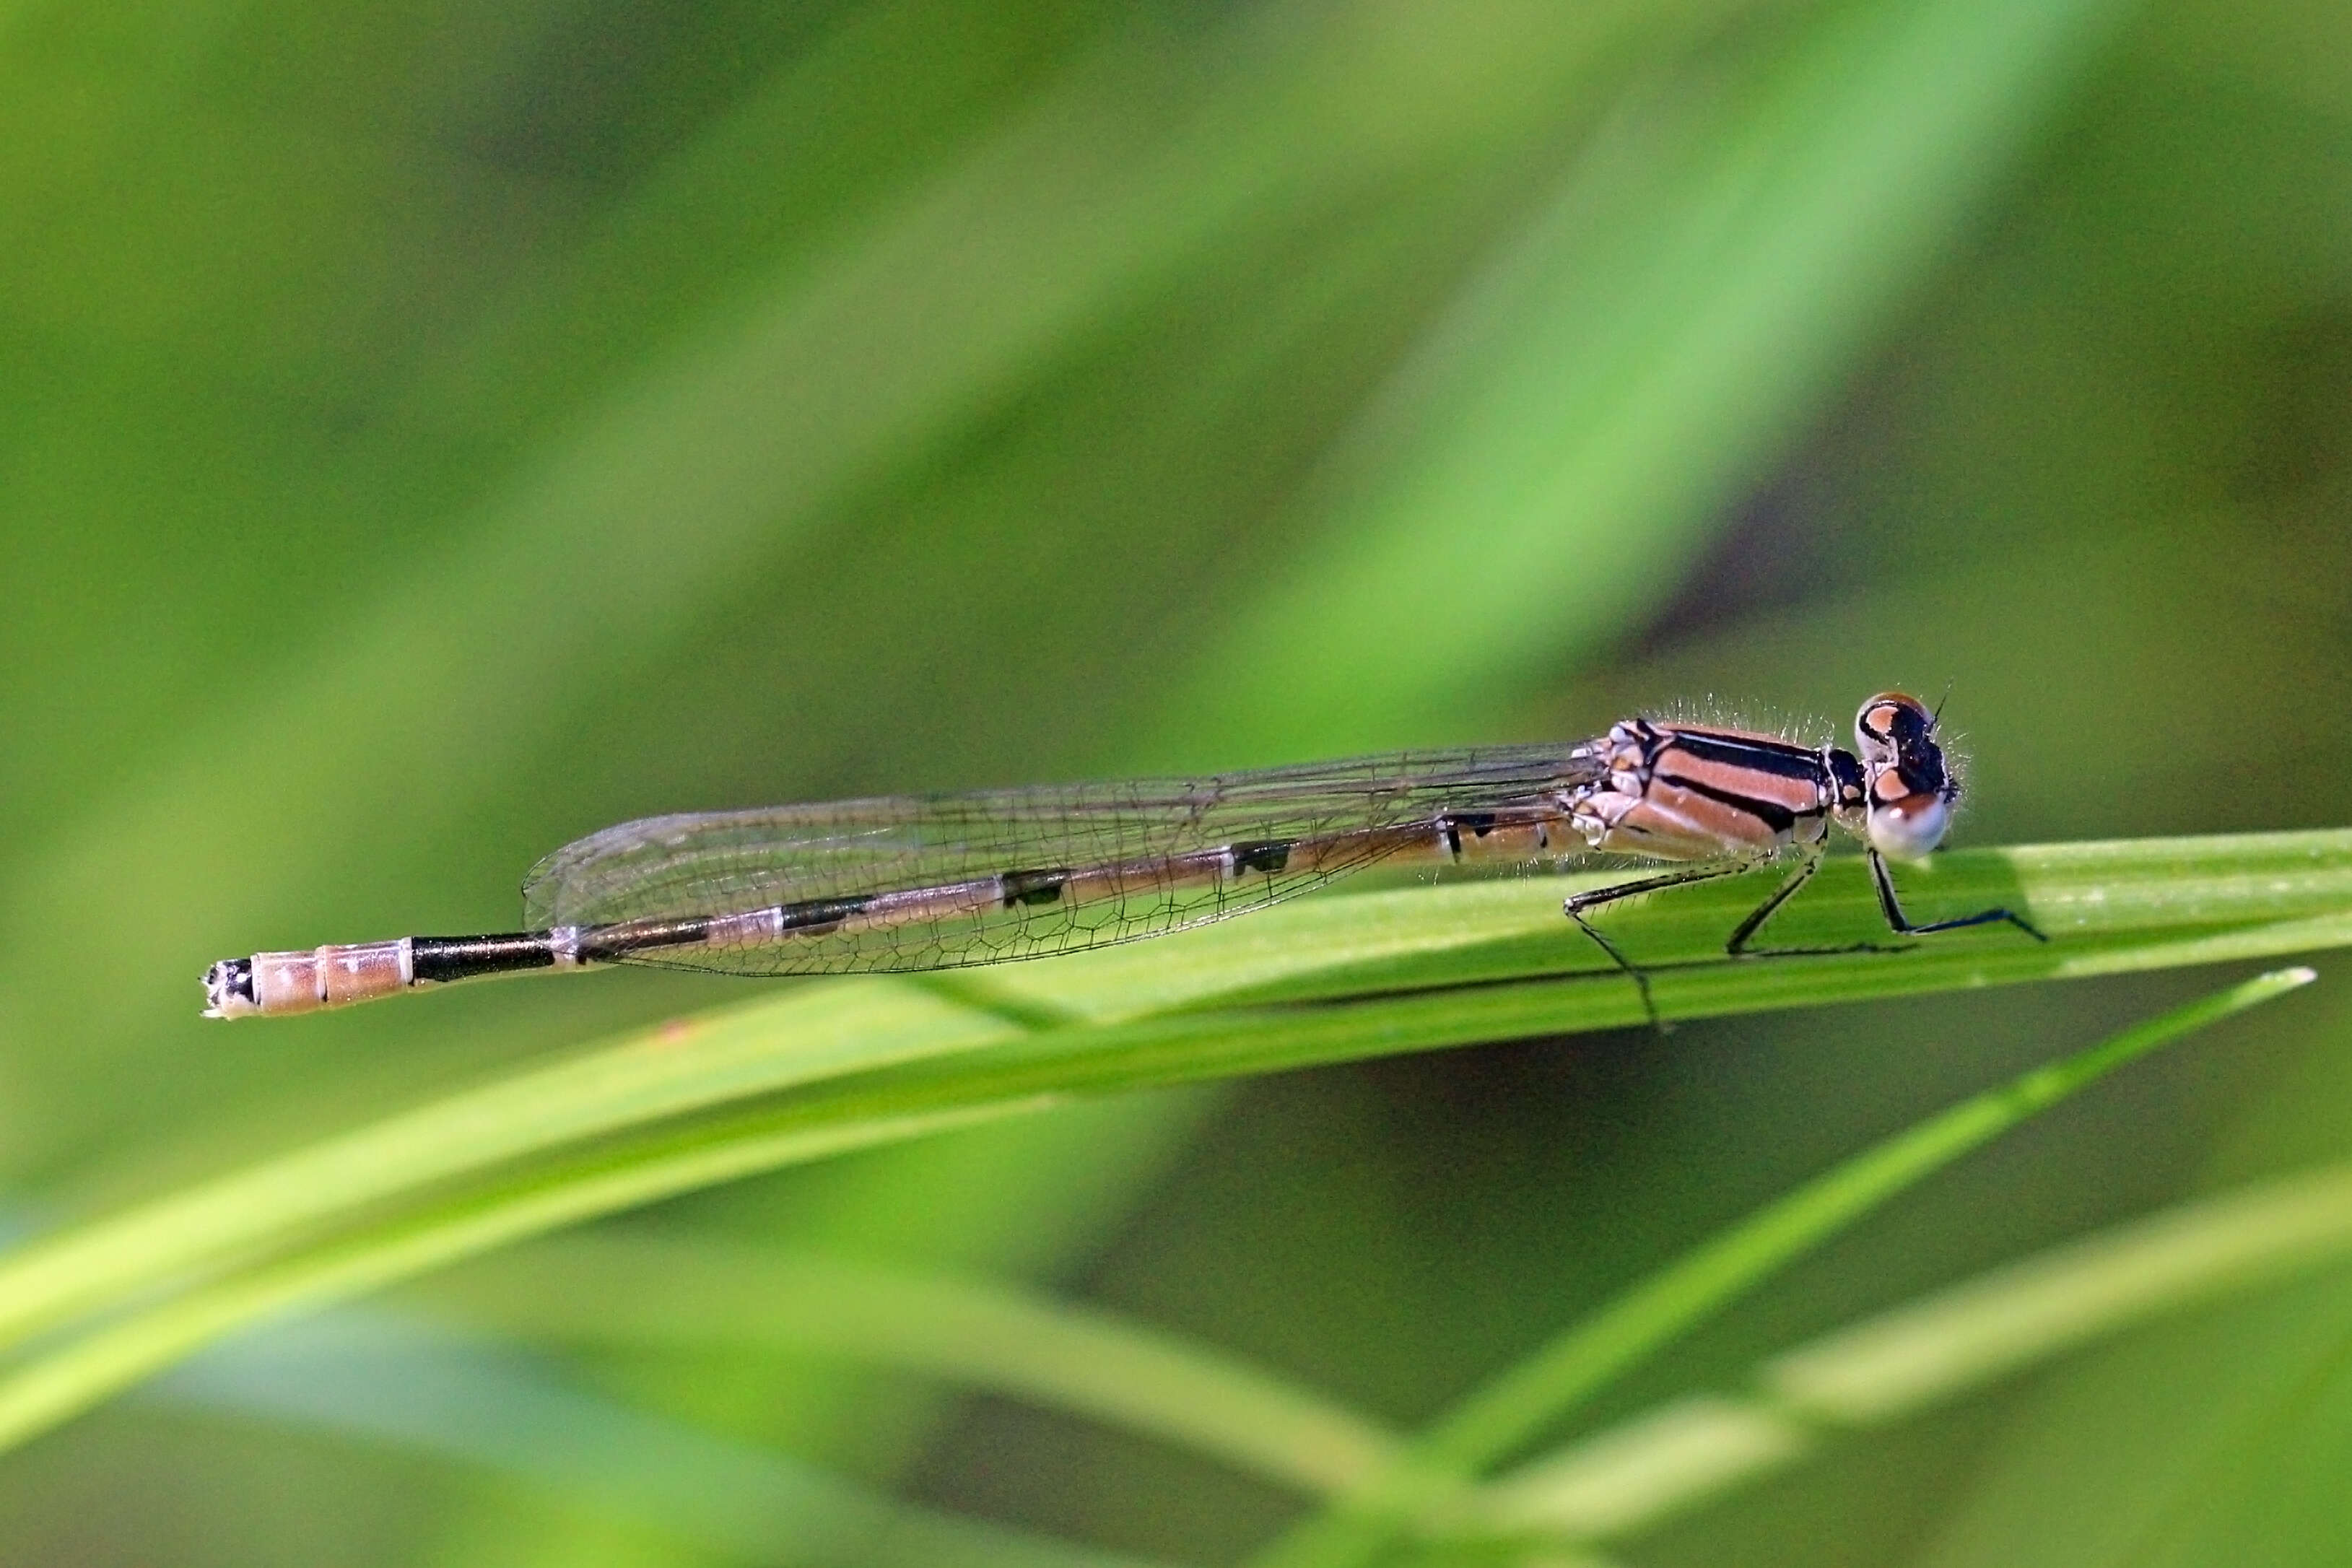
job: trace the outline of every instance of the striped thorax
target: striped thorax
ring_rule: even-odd
[[[1584,750],[1605,760],[1606,778],[1572,806],[1571,821],[1593,850],[1670,860],[1764,859],[1789,848],[1821,844],[1832,820],[1858,829],[1865,794],[1864,770],[1853,754],[1836,747],[1810,748],[1762,732],[1636,719],[1617,723],[1603,741]]]

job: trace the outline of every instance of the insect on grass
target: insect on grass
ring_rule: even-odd
[[[756,975],[921,971],[1039,957],[1141,939],[1256,910],[1392,857],[1563,862],[1599,854],[1673,865],[1673,868],[1570,897],[1564,913],[1634,983],[1654,1022],[1648,976],[1589,915],[1606,904],[1794,858],[1792,870],[1726,940],[1730,957],[1883,950],[1880,942],[1808,950],[1759,948],[1758,932],[1817,870],[1833,826],[1862,839],[1888,931],[1907,938],[2000,922],[2045,941],[2021,915],[2001,907],[1917,923],[1902,908],[1888,860],[1925,858],[1945,837],[1960,788],[1936,738],[1937,714],[1909,695],[1886,691],[1863,704],[1854,725],[1855,748],[1809,746],[1773,733],[1633,717],[1583,743],[1402,752],[1186,780],[1118,782],[672,816],[624,823],[563,847],[534,867],[523,888],[530,930],[503,934],[403,938],[220,961],[205,974],[208,1017],[299,1015],[465,979],[625,963]]]

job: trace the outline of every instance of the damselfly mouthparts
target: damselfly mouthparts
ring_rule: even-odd
[[[1912,697],[1889,691],[1862,705],[1853,751],[1752,731],[1634,717],[1586,743],[1407,752],[1182,781],[1136,781],[674,816],[622,824],[564,847],[534,867],[523,888],[530,930],[508,934],[400,939],[221,961],[206,971],[207,1017],[296,1015],[478,976],[627,963],[759,975],[931,970],[1055,954],[1148,937],[1261,908],[1394,855],[1553,862],[1596,854],[1679,863],[1678,868],[1570,897],[1564,911],[1635,984],[1653,1019],[1648,976],[1586,914],[1606,903],[1794,858],[1794,869],[1727,938],[1727,955],[1869,951],[1883,944],[1800,950],[1755,948],[1757,931],[1817,870],[1832,824],[1863,839],[1885,925],[1905,937],[2003,921],[2041,941],[2042,933],[2007,908],[1917,924],[1904,914],[1886,860],[1926,857],[1942,839],[1959,788],[1935,738],[1936,715]]]

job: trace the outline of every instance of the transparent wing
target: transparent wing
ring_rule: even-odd
[[[1141,780],[923,797],[888,797],[653,818],[619,825],[563,847],[535,866],[522,890],[532,926],[580,926],[721,916],[814,902],[903,894],[898,916],[847,918],[836,927],[713,945],[666,947],[628,954],[625,962],[740,973],[779,974],[916,970],[996,962],[1129,941],[1267,905],[1434,836],[1437,818],[1465,814],[1553,814],[1559,792],[1591,782],[1600,767],[1564,746],[1399,753],[1193,780]],[[1006,898],[989,879],[1020,873],[1071,873],[1051,901]],[[1244,869],[1208,865],[1228,846],[1286,847],[1243,856]]]

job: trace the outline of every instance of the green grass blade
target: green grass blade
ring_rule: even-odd
[[[11,1343],[71,1318],[152,1302],[158,1289],[194,1290],[115,1324],[101,1345],[68,1341],[20,1370],[1,1426],[21,1436],[256,1314],[373,1288],[530,1235],[761,1171],[1095,1094],[1640,1021],[1633,986],[1564,931],[1556,902],[1564,880],[1547,879],[1330,897],[1136,949],[957,977],[792,986],[778,998],[645,1033],[344,1134],[20,1249],[0,1264],[0,1331]],[[1670,1016],[1746,1011],[2014,981],[2279,954],[2352,942],[2352,834],[2334,832],[1974,852],[1905,871],[1906,893],[1923,914],[1994,897],[2050,926],[2048,945],[2004,932],[1962,933],[1901,952],[1746,963],[1708,958],[1755,890],[1729,885],[1653,900],[1613,917],[1619,939],[1645,962],[1663,962],[1656,994]],[[1801,900],[1777,940],[1866,934],[1876,916],[1854,866],[1825,868],[1822,900]],[[1156,973],[1138,982],[1138,952]]]
[[[2069,978],[2320,950],[2352,936],[2352,829],[1958,849],[1895,873],[1917,920],[2003,905],[2028,914],[2052,940],[2040,945],[2007,931],[1927,938],[1902,954],[1869,953],[1738,964],[1722,963],[1723,938],[1776,884],[1775,870],[1672,891],[1599,917],[1654,974],[1661,1012],[1690,1017],[2033,979]],[[1214,1005],[1332,1000],[1373,993],[1583,974],[1604,975],[1575,1028],[1642,1022],[1636,997],[1588,942],[1564,942],[1559,900],[1567,892],[1624,879],[1622,871],[1483,879],[1307,899],[1167,940],[956,975],[957,994],[1105,1022]],[[1764,930],[1770,944],[1823,947],[1886,936],[1863,862],[1837,857]]]
[[[2352,1172],[2340,1168],[2182,1208],[2010,1265],[1778,1357],[1760,1371],[1759,1384],[1791,1409],[1827,1421],[1861,1426],[1903,1418],[1964,1391],[2162,1310],[2262,1281],[2352,1248]]]
[[[80,1308],[269,1245],[395,1196],[688,1112],[926,1055],[976,1055],[976,1073],[928,1086],[926,1104],[1138,1087],[1461,1043],[1641,1022],[1633,988],[1565,930],[1557,899],[1576,880],[1541,877],[1317,898],[1160,942],[934,981],[834,983],[663,1026],[330,1140],[11,1254],[0,1265],[0,1343],[13,1342]],[[2045,946],[2001,933],[1946,937],[1906,952],[1745,963],[1717,962],[1722,935],[1760,895],[1754,879],[1682,890],[1611,916],[1612,928],[1643,962],[1670,964],[1654,981],[1662,1012],[1683,1017],[2152,967],[2273,956],[2352,942],[2352,831],[2088,844],[1955,853],[1902,873],[1916,908],[1927,912],[1999,901],[2031,911],[2054,939]],[[1789,942],[1850,941],[1874,929],[1876,909],[1858,863],[1834,860],[1769,930]],[[1213,1019],[1213,1005],[1322,1003]],[[1367,1005],[1340,1000],[1400,990],[1430,994]]]
[[[1606,1540],[1626,1535],[1756,1477],[1794,1464],[1820,1447],[1816,1430],[1767,1401],[1700,1394],[1671,1401],[1519,1468],[1481,1492],[1472,1534],[1481,1527],[1506,1540]]]
[[[614,1397],[503,1345],[476,1342],[380,1314],[332,1314],[233,1342],[193,1362],[152,1391],[158,1400],[409,1449],[526,1482],[582,1509],[607,1514],[733,1560],[787,1563],[812,1568],[931,1568],[946,1563],[977,1568],[1150,1568],[1143,1561],[903,1501],[771,1447],[726,1437]]]
[[[2105,0],[1836,5],[1814,13],[1748,73],[1668,84],[1649,101],[1626,104],[1512,251],[1476,289],[1406,383],[1418,399],[1357,447],[1323,532],[1330,548],[1270,584],[1203,662],[1193,710],[1216,714],[1219,731],[1265,731],[1268,711],[1248,675],[1280,668],[1286,699],[1262,743],[1346,749],[1377,726],[1454,723],[1489,684],[1588,647],[1634,603],[1654,603],[1764,452],[1795,427],[1972,209],[2121,8]],[[1469,537],[1507,573],[1431,571]],[[1397,636],[1398,607],[1411,606],[1410,636]]]
[[[271,1236],[296,1234],[325,1215],[358,1210],[393,1192],[415,1189],[536,1152],[830,1076],[927,1054],[982,1048],[1014,1037],[1014,1026],[910,988],[884,983],[805,990],[775,1007],[720,1012],[643,1032],[571,1061],[522,1073],[211,1183],[62,1237],[17,1250],[0,1271],[0,1342],[22,1337],[127,1283],[237,1253]]]
[[[1536,1436],[1609,1381],[1762,1279],[1925,1177],[2158,1046],[2310,983],[2315,973],[2297,967],[2264,974],[2128,1028],[2097,1046],[1960,1103],[1849,1160],[1709,1241],[1560,1336],[1459,1405],[1413,1444],[1403,1462],[1335,1509],[1296,1529],[1255,1559],[1262,1568],[1342,1568],[1369,1562],[1412,1526],[1414,1517]]]
[[[2185,1205],[2006,1265],[1774,1357],[1758,1370],[1759,1397],[1696,1396],[1648,1413],[1525,1466],[1488,1488],[1484,1510],[1497,1528],[1595,1539],[1632,1533],[1763,1473],[1802,1458],[1840,1430],[1901,1420],[2152,1318],[2339,1261],[2352,1252],[2352,1167],[2340,1165]]]
[[[1337,1493],[1360,1483],[1394,1457],[1397,1439],[1374,1423],[1225,1353],[1105,1311],[1034,1298],[1010,1287],[697,1240],[589,1236],[557,1239],[488,1259],[432,1283],[422,1301],[525,1341],[597,1346],[799,1350],[873,1363],[1092,1418],[1179,1445],[1276,1483],[1316,1494]]]
[[[237,1273],[47,1349],[0,1382],[0,1449],[16,1445],[234,1331],[294,1309],[347,1299],[561,1226],[759,1172],[964,1127],[1053,1102],[1041,1099],[1024,1104],[1001,1103],[975,1110],[880,1119],[818,1131],[787,1131],[764,1137],[704,1138],[656,1156],[612,1159],[498,1188],[392,1225],[359,1229],[336,1242],[278,1263]]]

